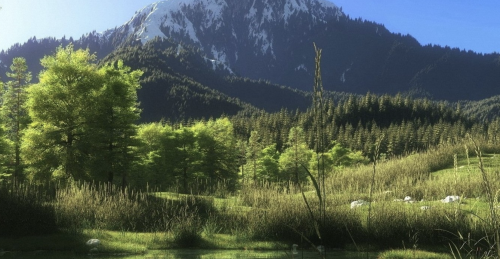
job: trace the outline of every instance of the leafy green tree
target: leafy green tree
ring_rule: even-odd
[[[354,152],[351,150],[342,146],[341,143],[333,142],[333,146],[328,152],[326,156],[332,168],[341,168],[350,166],[358,164],[365,164],[369,162],[369,159],[368,159],[362,155],[361,151]]]
[[[128,67],[124,66],[122,61],[119,61],[114,64],[108,64],[104,66],[97,71],[103,82],[96,91],[96,105],[94,108],[94,116],[90,117],[88,121],[88,127],[94,130],[90,135],[92,146],[92,154],[99,154],[93,157],[93,171],[96,176],[106,175],[108,183],[112,183],[116,174],[121,174],[121,179],[122,185],[125,185],[126,181],[127,170],[133,157],[131,153],[130,147],[136,145],[133,137],[137,132],[135,122],[139,119],[140,111],[138,107],[137,96],[137,90],[140,88],[139,79],[143,73],[139,70],[133,71]]]
[[[14,184],[22,180],[23,174],[23,166],[21,160],[20,145],[23,131],[28,125],[30,120],[25,108],[24,105],[26,101],[26,88],[30,82],[32,77],[28,69],[25,58],[17,57],[13,59],[13,63],[10,67],[11,72],[7,72],[7,76],[11,79],[7,84],[2,94],[2,104],[1,113],[2,119],[8,138],[13,144],[13,154],[12,162],[9,163],[11,168],[12,176]]]
[[[65,48],[58,48],[55,55],[42,58],[41,63],[45,70],[40,73],[40,83],[28,87],[28,97],[27,108],[33,121],[26,135],[23,145],[24,157],[31,166],[33,176],[39,175],[44,177],[51,176],[63,178],[83,178],[87,172],[86,158],[91,145],[88,141],[88,121],[92,117],[97,106],[95,94],[103,83],[102,79],[98,74],[96,65],[92,63],[96,57],[85,50],[74,51],[72,45]]]
[[[175,151],[173,159],[171,160],[174,164],[174,173],[177,179],[182,185],[182,192],[189,193],[190,189],[189,186],[198,176],[195,171],[196,166],[200,163],[200,153],[196,146],[196,139],[194,133],[191,129],[187,128],[182,128],[175,131],[175,142],[174,140]]]
[[[133,186],[143,188],[147,186],[154,188],[166,188],[173,184],[174,177],[175,157],[176,149],[175,145],[176,141],[176,135],[172,127],[161,123],[152,123],[148,124],[143,124],[138,127],[138,132],[136,138],[139,142],[139,145],[134,147],[134,151],[139,159],[132,161],[134,165],[130,179]]]
[[[308,166],[311,159],[313,151],[309,149],[307,144],[305,140],[305,133],[301,127],[292,127],[289,132],[287,144],[287,148],[284,150],[279,159],[279,162],[281,170],[281,179],[284,180],[290,181],[296,184],[300,182],[306,181],[308,176],[306,170],[305,172],[304,166]]]
[[[224,181],[230,190],[235,190],[238,174],[238,153],[236,140],[231,122],[226,118],[219,118],[221,119],[211,120],[206,123],[199,122],[192,127],[196,137],[200,155],[200,162],[197,166],[197,171],[210,183],[209,188],[213,190],[214,185]]]
[[[115,170],[125,171],[130,159],[129,151],[135,131],[133,123],[137,118],[137,106],[135,94],[141,72],[131,71],[119,62],[115,65],[107,65],[99,69],[94,62],[96,57],[87,50],[74,50],[72,44],[65,48],[59,47],[55,55],[42,58],[41,63],[44,68],[39,77],[40,82],[27,88],[28,98],[26,106],[32,121],[25,135],[22,145],[23,157],[30,166],[31,177],[48,180],[55,177],[81,179],[111,180]],[[103,170],[97,170],[98,165]]]
[[[279,165],[279,161],[280,155],[276,148],[276,144],[272,144],[262,149],[259,155],[257,163],[258,167],[257,168],[257,172],[259,179],[261,179],[272,182],[278,182],[280,176],[279,174],[280,170]]]

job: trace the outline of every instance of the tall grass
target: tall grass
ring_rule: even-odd
[[[499,224],[487,219],[496,219],[497,215],[491,213],[497,202],[496,190],[500,190],[500,178],[494,170],[488,171],[469,165],[479,161],[486,166],[494,166],[498,164],[493,156],[483,161],[478,158],[469,158],[469,162],[463,162],[467,154],[462,145],[446,146],[404,158],[378,162],[375,176],[372,166],[362,166],[329,173],[324,181],[321,203],[317,198],[317,189],[311,182],[300,187],[285,183],[242,184],[239,193],[234,196],[220,189],[218,197],[128,190],[90,183],[74,183],[67,186],[51,186],[47,188],[26,184],[14,190],[9,186],[0,187],[0,224],[9,228],[1,228],[0,236],[24,235],[62,231],[78,234],[91,232],[97,234],[101,230],[113,230],[125,232],[165,232],[180,247],[199,245],[203,237],[210,239],[220,234],[234,235],[237,241],[253,240],[276,241],[298,244],[302,247],[308,246],[303,238],[330,247],[344,247],[369,243],[376,247],[405,247],[412,243],[422,245],[447,245],[450,240],[460,243],[461,239],[484,240],[486,229],[492,244],[497,244],[494,233]],[[350,202],[357,199],[372,200],[372,206],[368,223],[368,208],[350,209]],[[309,210],[318,211],[322,209],[323,220],[318,220],[318,227],[321,232],[321,241],[318,237],[316,227],[312,224]],[[448,195],[458,195],[469,197],[458,204],[444,204],[438,201]],[[408,195],[421,202],[411,204],[392,201]],[[430,206],[430,210],[420,210],[423,205]],[[308,201],[309,208],[304,204],[303,194]],[[490,151],[498,152],[494,147],[489,147]],[[489,183],[490,192],[485,186],[485,182]]]

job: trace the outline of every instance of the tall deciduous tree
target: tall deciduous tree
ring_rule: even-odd
[[[221,182],[225,182],[228,188],[232,190],[236,187],[236,185],[238,174],[238,155],[237,144],[232,124],[227,118],[222,118],[215,120],[211,120],[206,123],[197,123],[193,128],[200,154],[200,161],[198,169],[211,184],[210,188]]]
[[[137,133],[135,122],[139,119],[140,111],[138,107],[137,96],[137,90],[140,88],[139,79],[143,72],[137,70],[133,71],[128,67],[124,66],[122,60],[112,64],[108,64],[99,69],[98,73],[103,83],[99,85],[96,93],[96,105],[94,108],[94,115],[88,121],[89,128],[94,129],[91,135],[92,139],[93,154],[97,154],[93,160],[93,172],[100,176],[105,175],[108,183],[112,183],[116,174],[120,174],[123,187],[126,183],[127,169],[132,158],[130,146],[136,145],[133,138]]]
[[[185,193],[189,193],[191,191],[189,186],[197,177],[196,173],[194,169],[200,162],[200,153],[196,146],[196,139],[192,130],[184,127],[175,131],[174,152],[173,160],[169,161],[175,165],[174,170],[175,176],[180,183],[182,188],[181,191]]]
[[[291,181],[295,183],[298,183],[306,180],[308,176],[304,169],[304,166],[308,166],[312,156],[313,151],[309,149],[305,139],[305,133],[301,127],[295,127],[291,128],[288,136],[287,147],[281,155],[279,159],[280,166],[282,171],[282,179]]]
[[[276,144],[272,144],[262,149],[259,155],[258,162],[257,161],[258,169],[257,175],[258,173],[259,178],[268,181],[275,182],[279,181],[279,159],[280,155],[276,148]]]
[[[138,114],[135,92],[139,85],[138,80],[142,72],[131,71],[119,62],[118,65],[108,65],[99,69],[94,62],[96,57],[87,50],[74,50],[72,44],[65,48],[59,47],[55,55],[45,57],[40,61],[45,70],[40,73],[40,82],[28,88],[27,108],[32,121],[23,141],[22,149],[25,160],[31,167],[31,176],[35,177],[50,178],[56,176],[65,178],[84,179],[112,180],[115,170],[126,170],[128,155],[128,148],[131,144],[131,139],[135,132],[133,123],[137,118]],[[103,170],[96,170],[96,164]]]
[[[48,178],[52,176],[82,178],[86,175],[86,160],[91,143],[88,142],[88,127],[89,119],[93,116],[97,105],[95,96],[103,82],[102,78],[96,72],[98,67],[93,63],[96,57],[90,54],[88,50],[81,50],[75,51],[71,45],[65,48],[58,48],[56,54],[52,56],[47,56],[40,61],[44,68],[39,77],[39,83],[28,88],[28,95],[27,108],[32,121],[23,141],[23,156],[30,165],[32,176]]]
[[[28,69],[25,58],[18,57],[13,59],[13,63],[10,67],[11,72],[7,72],[7,76],[11,79],[7,83],[2,95],[2,104],[1,113],[2,119],[8,138],[13,143],[13,156],[9,165],[11,168],[13,183],[15,184],[22,179],[23,173],[23,166],[21,162],[20,145],[23,131],[27,126],[30,120],[25,108],[24,105],[26,101],[26,88],[30,82],[32,77]]]

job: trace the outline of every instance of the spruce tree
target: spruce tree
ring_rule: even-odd
[[[13,184],[16,185],[23,177],[23,166],[21,160],[21,156],[20,145],[23,132],[30,120],[24,105],[26,101],[26,89],[32,78],[31,74],[28,70],[25,58],[15,57],[10,68],[11,72],[7,72],[7,77],[11,78],[7,83],[2,96],[2,104],[1,115],[8,138],[13,144],[13,156],[9,165],[11,169]]]

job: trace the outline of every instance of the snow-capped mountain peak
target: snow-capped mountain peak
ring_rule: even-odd
[[[156,37],[169,38],[175,41],[191,45],[201,50],[212,63],[222,64],[232,71],[238,71],[236,67],[241,66],[246,70],[251,69],[244,63],[249,63],[251,59],[263,57],[271,61],[276,61],[286,54],[281,46],[290,42],[291,37],[303,37],[316,26],[332,20],[336,21],[344,15],[337,6],[327,0],[195,0],[166,0],[151,4],[138,11],[131,19],[119,28],[105,32],[104,36],[114,35],[114,42],[138,41],[144,44]],[[273,66],[273,62],[268,62],[266,66]]]
[[[262,23],[281,22],[287,25],[289,20],[299,13],[309,13],[315,22],[324,21],[333,17],[338,17],[343,15],[339,8],[326,0],[275,0],[271,1],[259,0],[240,0],[236,3],[225,0],[167,0],[151,4],[138,11],[123,27],[127,30],[121,30],[129,36],[132,35],[143,44],[156,37],[169,37],[180,38],[186,42],[203,47],[200,36],[206,30],[218,30],[225,25],[227,17],[239,20],[235,13],[242,14],[254,29],[261,27]],[[261,39],[262,33],[253,32],[246,35]],[[236,31],[232,36],[238,36]]]

